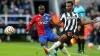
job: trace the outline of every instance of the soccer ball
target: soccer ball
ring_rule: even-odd
[[[4,31],[4,33],[8,35],[12,35],[15,31],[15,28],[12,26],[7,26]]]
[[[89,50],[92,50],[94,46],[94,44],[92,43],[88,43],[88,46]]]
[[[76,39],[74,38],[73,38],[70,40],[72,44],[75,44],[76,43]]]

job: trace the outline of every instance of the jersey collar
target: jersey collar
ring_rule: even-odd
[[[43,16],[45,16],[46,13],[45,12]],[[42,16],[40,13],[39,16]]]

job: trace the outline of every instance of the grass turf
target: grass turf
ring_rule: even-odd
[[[28,43],[30,42],[4,42],[0,43],[0,56],[46,56],[42,48],[38,42]],[[97,46],[95,45],[93,49],[94,50],[88,50],[90,49],[86,46],[88,45],[85,45],[85,54],[78,54],[76,53],[77,47],[76,43],[75,45],[74,45],[71,47],[66,47],[69,52],[71,55],[72,56],[100,56],[100,51],[97,50]],[[58,56],[65,56],[59,49],[58,51]],[[51,53],[51,56],[55,56],[53,54],[53,50]],[[49,43],[49,46],[53,45],[51,44],[53,43]]]

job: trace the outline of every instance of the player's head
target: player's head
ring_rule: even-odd
[[[75,5],[78,6],[80,5],[80,0],[75,0]]]
[[[44,5],[39,5],[38,9],[40,14],[43,14],[45,10],[45,9]]]
[[[71,1],[69,1],[66,3],[66,7],[67,11],[72,11],[73,7],[73,2]]]

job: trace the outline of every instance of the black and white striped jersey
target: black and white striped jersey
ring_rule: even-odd
[[[75,33],[77,29],[78,22],[78,18],[79,18],[78,14],[74,12],[65,12],[67,13],[63,13],[60,19],[64,24],[64,27],[63,32],[70,31],[74,32]]]

